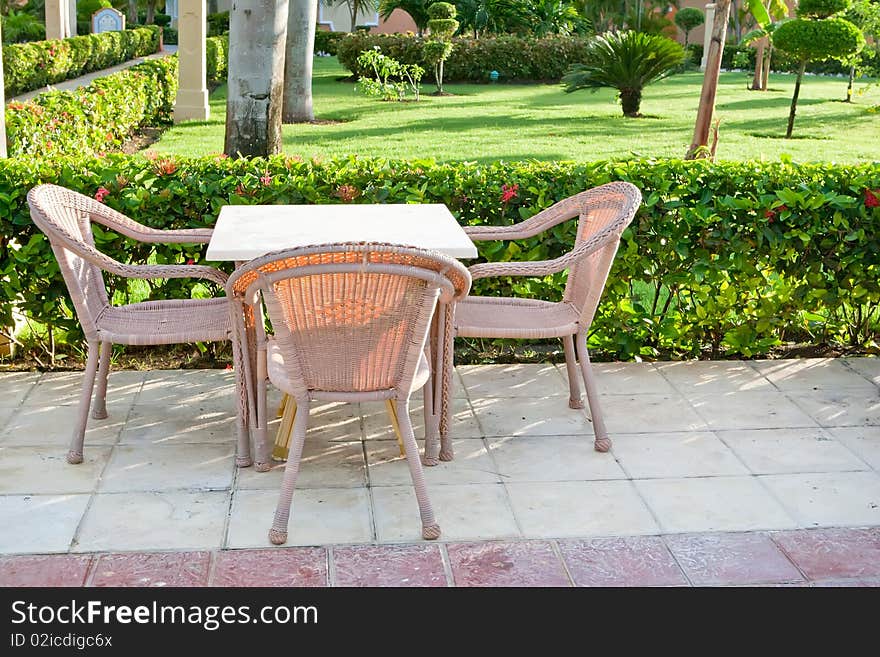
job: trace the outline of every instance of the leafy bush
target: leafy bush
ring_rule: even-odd
[[[171,16],[167,14],[157,13],[154,17],[155,24],[163,28],[169,26],[171,21]]]
[[[785,22],[776,29],[773,35],[774,46],[801,61],[831,59],[844,59],[858,52],[865,44],[864,36],[857,27],[845,19],[833,17],[819,20],[797,19]]]
[[[575,65],[562,79],[566,93],[588,88],[593,92],[601,88],[613,88],[618,90],[624,116],[635,117],[639,115],[642,92],[644,87],[671,74],[684,61],[684,50],[680,44],[665,37],[632,31],[609,33],[598,36],[591,42],[585,63]]]
[[[131,59],[158,51],[160,27],[148,27],[128,30],[80,36],[59,40],[41,41],[3,46],[3,54],[5,93],[7,98],[31,90],[77,77],[90,72],[107,68]]]
[[[177,45],[179,41],[178,40],[178,32],[177,28],[173,28],[166,26],[162,28],[163,40],[163,44],[173,45]]]
[[[314,48],[315,53],[322,52],[336,57],[339,43],[346,33],[342,32],[334,32],[320,29],[316,29],[315,35]]]
[[[849,8],[852,4],[851,0],[801,0],[798,4],[796,11],[797,16],[801,17],[826,18],[843,11]]]
[[[217,37],[208,37],[206,40],[206,75],[208,83],[221,83],[226,81],[228,69],[228,54],[229,44],[228,35],[224,35]]]
[[[82,21],[87,22],[91,27],[91,19],[93,14],[101,8],[111,8],[112,4],[110,0],[78,0],[76,7],[77,17],[78,21]]]
[[[552,36],[538,39],[513,36],[474,39],[460,38],[453,39],[453,52],[443,65],[445,82],[454,81],[488,82],[491,70],[498,70],[501,81],[558,81],[573,64],[585,61],[589,40],[582,37]],[[343,66],[358,77],[368,73],[357,66],[357,58],[363,51],[379,47],[381,52],[403,63],[425,65],[427,61],[424,50],[427,39],[412,35],[348,34],[339,42],[338,57]]]
[[[383,54],[376,50],[362,52],[358,60],[359,66],[371,69],[372,75],[360,78],[358,84],[362,92],[369,97],[376,97],[386,101],[403,101],[408,91],[412,91],[417,102],[419,100],[420,88],[419,83],[424,73],[424,69],[418,65],[408,64],[403,64]]]
[[[208,36],[219,36],[229,31],[229,11],[219,12],[220,13],[209,14],[207,17],[207,24]]]
[[[89,85],[72,91],[51,91],[39,95],[31,101],[8,103],[6,117],[9,155],[34,155],[90,154],[113,150],[140,126],[161,124],[170,121],[177,89],[177,56],[161,59],[150,60],[114,74],[97,79]],[[208,83],[225,78],[227,67],[226,58],[227,42],[224,37],[207,38]]]
[[[45,39],[45,28],[42,22],[34,15],[21,11],[10,10],[7,16],[2,16],[2,39],[4,44],[9,43],[18,43],[34,41]]]
[[[0,326],[10,325],[12,305],[29,317],[76,336],[78,329],[56,261],[41,233],[30,221],[24,195],[36,184],[51,181],[93,196],[101,187],[105,203],[150,226],[160,228],[211,227],[224,204],[361,203],[445,203],[463,225],[507,225],[527,217],[574,193],[613,180],[628,180],[641,189],[645,201],[622,240],[589,340],[597,355],[621,358],[714,355],[757,356],[787,342],[865,345],[880,338],[877,309],[880,298],[880,164],[848,165],[750,162],[670,161],[499,163],[488,165],[355,158],[318,162],[280,156],[267,160],[217,158],[148,160],[140,156],[113,156],[95,161],[78,158],[14,158],[0,162],[0,295],[13,302],[0,306]],[[543,235],[513,243],[478,242],[481,260],[536,260],[557,257],[572,246],[576,229],[573,220]],[[104,231],[95,232],[99,248],[122,262],[204,263],[203,245],[140,245]],[[545,299],[560,298],[565,276],[556,275],[538,279],[486,279],[475,282],[474,294],[516,294]],[[188,294],[188,281],[171,280],[152,283],[149,292],[154,299]],[[111,280],[118,301],[144,299],[115,279]]]

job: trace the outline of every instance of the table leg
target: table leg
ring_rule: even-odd
[[[440,305],[437,312],[443,312],[442,332],[437,340],[442,343],[443,363],[441,381],[439,423],[440,445],[439,459],[443,461],[453,461],[454,455],[450,434],[450,428],[452,412],[452,390],[454,375],[454,303]]]

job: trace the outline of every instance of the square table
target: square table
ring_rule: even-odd
[[[206,260],[244,262],[277,250],[339,242],[374,242],[398,244],[436,251],[453,258],[477,258],[477,248],[444,204],[335,204],[328,205],[228,205],[221,208],[206,254]],[[434,465],[441,459],[452,459],[451,439],[448,434],[451,405],[452,366],[453,360],[452,304],[442,304],[435,313],[429,340],[433,361],[431,385],[432,411],[426,426],[425,464]]]

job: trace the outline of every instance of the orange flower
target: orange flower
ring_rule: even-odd
[[[170,158],[161,158],[155,160],[153,166],[156,173],[161,176],[166,175],[170,175],[176,172],[177,168],[177,164]]]
[[[356,197],[360,195],[360,191],[356,186],[346,184],[338,187],[335,195],[343,201],[343,202],[348,203],[352,202]]]

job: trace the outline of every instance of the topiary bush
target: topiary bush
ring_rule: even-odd
[[[798,17],[817,18],[826,18],[840,12],[843,12],[851,6],[851,0],[800,0],[796,9],[796,14]]]
[[[786,343],[867,345],[880,339],[876,309],[880,300],[880,165],[638,160],[594,163],[536,162],[481,164],[394,161],[354,157],[317,162],[282,156],[253,160],[212,157],[189,159],[112,156],[102,159],[26,157],[0,161],[0,291],[11,303],[0,305],[0,325],[9,325],[12,306],[35,320],[55,327],[58,342],[77,340],[78,329],[55,258],[41,232],[31,223],[24,196],[36,184],[49,181],[95,196],[138,221],[159,228],[212,227],[223,204],[255,204],[372,203],[445,203],[462,225],[510,225],[574,193],[613,180],[632,181],[641,191],[645,200],[623,238],[588,340],[597,357],[628,359],[636,357],[758,356]],[[480,260],[540,260],[559,256],[574,244],[575,220],[544,234],[514,243],[479,242]],[[204,263],[204,245],[140,245],[105,231],[95,232],[99,248],[122,262]],[[559,300],[565,283],[564,274],[535,279],[484,279],[475,282],[473,293]],[[157,281],[149,290],[152,299],[188,295],[189,281]],[[117,301],[144,300],[144,291],[114,282]]]
[[[696,8],[682,8],[675,14],[674,19],[675,24],[685,33],[685,48],[688,48],[689,34],[690,31],[704,23],[705,19],[703,12]]]

